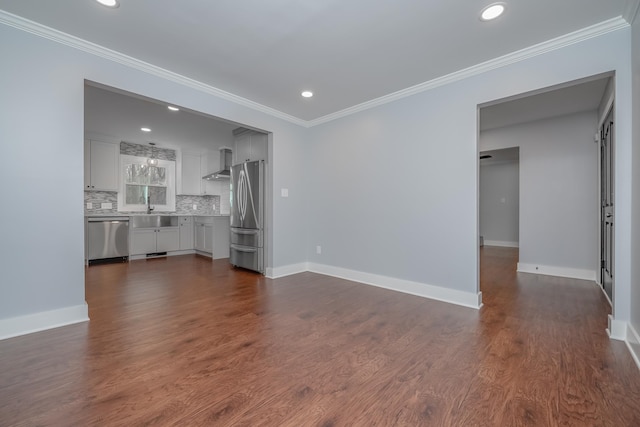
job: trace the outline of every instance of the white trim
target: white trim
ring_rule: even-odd
[[[565,267],[549,266],[545,265],[521,263],[517,263],[517,272],[538,274],[562,277],[594,281],[596,280],[596,272],[592,270],[578,269]]]
[[[490,60],[408,88],[335,112],[307,122],[307,126],[310,127],[324,123],[403,98],[467,78],[498,68],[509,65],[577,43],[621,29],[629,27],[629,23],[621,17],[617,17],[602,22],[514,52]]]
[[[309,271],[309,267],[308,263],[304,262],[303,263],[295,264],[272,268],[271,267],[267,268],[265,276],[269,278],[274,279]]]
[[[626,336],[627,328],[627,323],[624,321],[614,319],[612,315],[608,315],[608,327],[606,331],[609,337],[616,340],[626,341],[627,335]]]
[[[303,127],[311,127],[422,92],[521,61],[624,28],[629,27],[633,15],[637,14],[638,0],[630,0],[636,2],[635,6],[630,4],[626,14],[627,20],[620,16],[526,48],[422,83],[315,119],[307,121],[217,88],[118,52],[87,41],[13,14],[0,10],[0,23],[10,26],[53,41],[159,77],[264,113]]]
[[[326,265],[313,263],[309,263],[309,271],[316,273],[327,275],[400,292],[472,308],[479,309],[482,305],[482,292],[475,293],[456,290],[391,277],[368,273]]]
[[[507,247],[518,248],[519,246],[519,242],[502,241],[498,241],[488,240],[484,239],[484,246],[488,246]]]
[[[215,96],[287,121],[302,126],[308,126],[306,121],[231,93],[140,60],[49,27],[16,15],[0,10],[0,23],[25,31],[30,33],[97,56],[147,73]]]
[[[68,325],[82,322],[89,321],[88,312],[88,307],[86,303],[80,305],[67,307],[59,309],[4,319],[0,319],[0,340]]]
[[[634,361],[640,370],[640,336],[631,324],[630,321],[627,325],[627,333],[625,341]],[[638,349],[638,352],[635,350]],[[637,346],[634,348],[633,346]]]

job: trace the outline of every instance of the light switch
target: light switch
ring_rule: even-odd
[[[193,204],[193,210],[197,210],[197,204]]]
[[[101,203],[101,209],[112,209],[112,203]]]
[[[288,197],[289,193],[288,194],[288,189],[286,188],[282,188],[281,191],[281,197]]]

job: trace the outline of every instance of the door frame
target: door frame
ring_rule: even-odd
[[[612,295],[610,299],[604,287],[603,268],[602,264],[603,258],[604,245],[602,228],[603,226],[603,214],[602,197],[603,193],[602,184],[602,155],[601,140],[603,136],[601,132],[603,125],[611,113],[613,120],[612,130],[614,139],[612,153],[612,171],[613,185],[615,190],[615,173],[616,169],[615,156],[616,151],[615,140],[615,130],[616,126],[615,115],[615,89],[609,93],[609,97],[603,105],[602,114],[598,117],[597,128],[598,158],[598,174],[599,178],[598,182],[599,202],[598,210],[599,220],[598,224],[600,229],[598,234],[599,238],[599,262],[600,268],[596,276],[597,282],[600,288],[613,309],[615,298],[615,198],[613,207],[614,225],[614,231],[611,237],[613,240],[611,250],[613,276],[612,277]],[[612,76],[611,84],[615,85],[615,80]]]

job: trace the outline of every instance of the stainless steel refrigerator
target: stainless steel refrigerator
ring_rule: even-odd
[[[230,192],[231,202],[230,225],[230,261],[232,265],[259,272],[264,274],[264,252],[263,248],[264,234],[264,188],[265,166],[264,161],[252,161],[231,166]]]

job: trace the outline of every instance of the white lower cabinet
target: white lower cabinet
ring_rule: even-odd
[[[230,217],[226,216],[222,216],[218,217],[214,217],[213,228],[213,240],[212,259],[229,258],[230,254]]]
[[[193,217],[189,216],[179,216],[179,250],[192,250],[195,248],[194,241],[194,226]]]
[[[179,246],[180,238],[179,227],[164,227],[155,229],[149,228],[136,229],[131,232],[130,239],[130,255],[140,255],[161,252],[167,252],[179,250]]]
[[[213,224],[211,223],[196,222],[195,227],[195,249],[199,251],[210,253],[212,252],[213,244],[212,246],[213,234]]]
[[[157,252],[167,252],[179,250],[179,227],[173,227],[167,228],[158,229],[157,234]]]
[[[156,240],[157,242],[155,229],[138,229],[131,232],[130,245],[130,254],[135,255],[151,253],[156,252]]]
[[[223,216],[215,217],[211,216],[178,216],[178,226],[151,228],[139,228],[131,229],[130,236],[130,256],[136,256],[167,252],[184,251],[196,251],[216,259],[229,257],[229,216]]]

